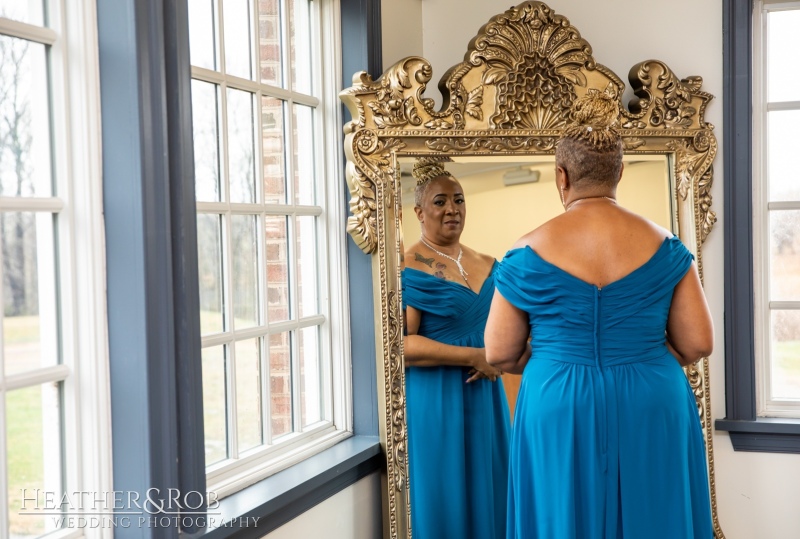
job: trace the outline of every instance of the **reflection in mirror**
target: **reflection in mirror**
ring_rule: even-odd
[[[468,247],[460,242],[467,216],[462,186],[438,160],[421,160],[413,165],[413,214],[420,229],[418,237],[407,239],[402,276],[405,332],[404,345],[405,382],[410,492],[413,507],[412,529],[420,537],[475,537],[497,539],[505,537],[506,505],[509,453],[510,417],[500,371],[486,362],[484,332],[494,289],[495,258]]]
[[[461,237],[461,243],[480,253],[488,254],[499,261],[519,238],[564,211],[555,184],[555,166],[553,156],[509,156],[497,157],[475,156],[455,156],[452,162],[445,163],[447,169],[462,185],[468,211]],[[677,214],[671,194],[675,192],[670,173],[671,167],[667,155],[626,155],[623,160],[624,166],[623,175],[617,190],[617,199],[622,206],[678,234]],[[400,157],[399,162],[402,196],[402,234],[406,250],[420,239],[420,224],[414,210],[414,192],[416,184],[412,171],[416,158]],[[521,376],[504,374],[503,383],[512,419]]]

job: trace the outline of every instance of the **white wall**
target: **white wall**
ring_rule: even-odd
[[[722,156],[722,2],[709,0],[677,0],[667,3],[643,2],[636,0],[550,0],[549,5],[558,13],[567,16],[591,45],[596,60],[611,69],[626,83],[628,70],[636,63],[650,59],[663,60],[680,78],[699,74],[704,80],[702,89],[716,96],[707,109],[705,119],[716,126],[715,133],[720,147],[714,166],[713,207],[719,219],[702,250],[706,291],[716,326],[716,346],[711,358],[712,418],[724,417],[723,252],[723,229],[726,221],[722,210],[724,174]],[[782,539],[800,536],[800,519],[796,510],[800,503],[800,455],[733,452],[727,432],[714,434],[717,503],[722,529],[728,539]],[[433,81],[438,81],[448,68],[461,61],[469,41],[490,17],[508,8],[509,2],[497,0],[426,0],[421,4],[422,54],[433,66]],[[416,12],[409,11],[405,20],[391,21],[384,39],[384,57],[391,60],[386,66],[405,56],[417,53],[417,28],[410,29],[411,42],[407,44],[397,37],[401,23],[415,24]],[[420,0],[383,0],[385,12],[405,6],[416,6]],[[431,84],[426,97],[435,97],[436,86]],[[625,95],[626,101],[632,95],[629,89]]]
[[[401,59],[408,56],[423,56],[422,0],[383,0],[381,4],[382,38],[382,58],[384,71]],[[380,74],[371,74],[375,80]]]
[[[380,478],[378,472],[366,477],[315,506],[299,517],[291,521],[265,536],[265,539],[299,539],[304,538],[347,539],[374,539],[382,536],[382,520]]]

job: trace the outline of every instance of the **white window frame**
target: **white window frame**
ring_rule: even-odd
[[[342,202],[342,184],[338,181],[342,174],[341,107],[337,96],[341,88],[341,49],[339,0],[313,0],[311,4],[312,64],[320,77],[314,81],[313,97],[196,66],[191,67],[192,79],[219,85],[222,120],[219,125],[219,137],[225,134],[227,87],[254,92],[259,111],[262,94],[289,102],[284,119],[287,132],[292,133],[292,102],[317,108],[317,119],[323,118],[323,127],[315,135],[315,177],[319,180],[318,206],[298,206],[291,204],[248,204],[224,202],[197,202],[197,213],[263,216],[268,215],[311,215],[319,218],[317,232],[321,249],[317,254],[318,265],[327,267],[327,275],[319,282],[320,315],[257,326],[249,329],[202,337],[202,348],[233,343],[244,338],[263,337],[280,332],[318,325],[323,379],[330,390],[331,422],[300,433],[286,434],[276,446],[262,446],[242,458],[230,458],[207,467],[208,490],[222,498],[322,451],[351,436],[353,432],[350,346],[347,338],[350,334],[346,255],[345,208]],[[256,138],[256,185],[263,186],[260,138]],[[257,4],[253,1],[250,5],[253,14],[252,35],[258,36]],[[219,33],[224,33],[221,2],[215,2]],[[282,41],[282,62],[288,67],[289,47]],[[262,134],[262,115],[258,112],[255,133]],[[293,178],[293,163],[287,158],[286,177]],[[265,294],[264,275],[258,277],[260,294]],[[282,13],[283,35],[287,35],[285,9]],[[259,65],[257,40],[256,36],[254,69]],[[235,424],[235,418],[227,409],[228,425]],[[266,382],[262,380],[262,396],[267,401]],[[225,164],[227,157],[223,149],[218,158]],[[265,256],[259,251],[260,267],[264,267]],[[224,49],[218,61],[224,65]],[[235,394],[226,400],[235,404]],[[262,365],[269,364],[268,359],[262,359]],[[224,48],[224,35],[219,40]],[[268,354],[268,347],[261,348]]]
[[[772,384],[771,343],[771,309],[800,309],[800,301],[770,301],[770,263],[769,216],[771,210],[800,210],[800,201],[769,202],[768,140],[767,118],[770,111],[781,110],[800,110],[800,101],[768,103],[767,98],[767,50],[768,14],[775,11],[800,10],[800,2],[780,2],[764,0],[756,4],[753,14],[753,150],[753,245],[754,313],[756,388],[756,410],[759,417],[800,418],[800,400],[774,399],[770,397]]]
[[[0,18],[0,34],[26,39],[50,47],[49,62],[52,170],[56,171],[54,197],[0,197],[0,211],[28,211],[58,215],[57,252],[43,255],[58,257],[58,276],[46,276],[55,286],[52,309],[58,309],[61,334],[62,363],[6,377],[1,374],[4,364],[0,347],[0,416],[5,417],[5,391],[52,382],[62,382],[62,424],[63,428],[62,491],[101,493],[112,491],[110,392],[105,283],[106,282],[102,193],[102,156],[97,21],[95,3],[64,0],[46,0],[48,27],[42,27]],[[48,535],[55,539],[110,536],[107,528],[86,528],[77,529],[62,528]],[[8,479],[7,472],[6,435],[4,427],[0,432],[0,488],[6,493]],[[0,539],[8,539],[9,509],[4,502],[0,507]],[[68,515],[75,508],[67,508]]]

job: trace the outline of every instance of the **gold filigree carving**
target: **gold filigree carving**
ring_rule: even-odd
[[[705,428],[706,423],[705,406],[703,377],[701,372],[698,368],[698,364],[694,364],[684,367],[684,370],[696,400],[696,403],[702,427]]]
[[[669,141],[666,145],[667,148],[675,152],[676,158],[675,170],[677,183],[677,189],[680,196],[685,200],[694,180],[698,179],[698,172],[702,172],[701,168],[707,157],[707,153],[701,153],[694,150],[689,141],[685,140]]]
[[[634,66],[628,75],[636,98],[630,102],[631,119],[648,118],[643,122],[654,127],[662,127],[667,129],[684,128],[706,128],[702,118],[705,107],[712,96],[700,90],[703,78],[696,76],[679,79],[663,62],[652,60]]]
[[[702,245],[706,239],[717,219],[715,212],[710,209],[712,201],[710,191],[713,178],[713,167],[710,165],[697,182],[698,188],[698,199],[696,205],[698,214],[697,218],[699,235],[699,244]]]
[[[623,137],[622,141],[623,143],[623,148],[625,151],[629,151],[637,149],[645,145],[647,143],[644,139],[636,137]]]
[[[375,250],[377,225],[374,214],[377,204],[375,183],[383,178],[391,178],[394,174],[394,154],[406,145],[397,138],[380,139],[373,130],[363,129],[353,134],[353,158],[348,164],[347,168],[350,190],[352,197],[349,204],[352,215],[348,220],[347,231],[365,253],[371,253]],[[386,204],[393,198],[387,198]],[[393,196],[390,189],[388,196]]]
[[[506,136],[504,137],[445,137],[432,139],[425,143],[428,148],[439,152],[462,151],[471,151],[480,152],[485,151],[498,152],[528,150],[533,150],[542,152],[554,150],[558,137],[534,137]]]
[[[557,15],[546,5],[540,2],[526,2],[491,19],[470,44],[465,61],[475,66],[485,63],[487,67],[482,76],[482,84],[496,86],[495,114],[491,116],[490,125],[503,129],[546,129],[563,127],[573,103],[578,97],[576,87],[586,87],[588,79],[584,71],[596,67],[591,48],[564,16]],[[622,90],[621,81],[613,80],[617,87]]]
[[[390,390],[391,398],[391,419],[393,426],[393,453],[398,472],[395,476],[395,488],[402,493],[406,478],[406,436],[404,378],[401,347],[402,337],[402,322],[399,316],[401,311],[397,297],[397,291],[391,290],[388,297],[389,311],[388,329],[389,335],[388,341],[389,345],[389,369],[392,374]]]

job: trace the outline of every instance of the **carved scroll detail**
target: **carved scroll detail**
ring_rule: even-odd
[[[405,399],[402,355],[401,351],[402,331],[402,322],[399,317],[400,309],[396,291],[390,291],[388,299],[389,307],[389,315],[387,328],[388,334],[388,371],[390,375],[389,393],[391,397],[390,403],[393,438],[393,449],[394,461],[398,471],[395,475],[395,487],[398,491],[402,491],[405,485],[406,477],[406,441]]]
[[[490,151],[495,152],[527,150],[544,152],[554,150],[557,141],[557,137],[521,137],[507,136],[505,137],[445,137],[432,139],[425,143],[428,148],[439,152],[462,151]]]
[[[352,197],[349,204],[352,215],[348,220],[347,231],[365,253],[373,253],[376,248],[377,224],[375,218],[376,200],[376,182],[394,175],[393,154],[406,145],[397,138],[380,139],[373,131],[365,129],[352,134],[352,160],[348,163],[347,170],[350,190]],[[387,196],[393,196],[390,189]],[[387,198],[386,203],[390,203],[391,198]]]
[[[667,129],[684,128],[708,128],[702,118],[706,104],[713,96],[700,90],[703,78],[696,76],[679,79],[663,62],[651,60],[634,66],[629,73],[629,79],[636,97],[630,104],[631,113],[627,116],[633,121],[639,120],[639,125],[643,124]]]

